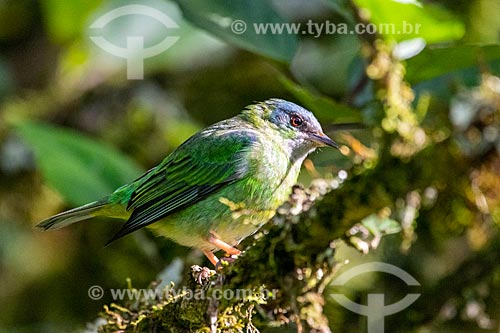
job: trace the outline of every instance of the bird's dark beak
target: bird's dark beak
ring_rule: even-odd
[[[309,136],[312,141],[316,143],[320,144],[320,146],[329,146],[338,149],[340,149],[339,145],[325,134],[321,132],[317,133],[310,133]]]

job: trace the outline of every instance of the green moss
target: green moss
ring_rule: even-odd
[[[226,265],[217,273],[206,268],[193,265],[191,274],[180,288],[187,292],[178,294],[166,290],[162,300],[142,299],[132,304],[114,305],[107,307],[101,315],[108,323],[101,327],[99,332],[107,333],[122,330],[126,332],[228,332],[259,332],[258,328],[273,327],[305,328],[328,332],[328,322],[323,313],[324,299],[322,293],[338,267],[334,259],[333,235],[343,236],[346,226],[340,223],[337,231],[322,212],[325,204],[331,208],[331,203],[344,204],[342,190],[330,192],[337,180],[316,180],[308,190],[296,185],[288,202],[279,209],[276,218],[254,237],[245,242],[246,250],[234,263]],[[333,202],[332,195],[342,199]]]

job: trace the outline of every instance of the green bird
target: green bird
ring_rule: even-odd
[[[212,125],[193,135],[160,163],[131,183],[120,187],[116,191],[102,199],[48,218],[36,226],[44,230],[58,229],[76,222],[98,216],[103,216],[128,220],[108,243],[146,226],[152,229],[156,234],[169,238],[182,245],[200,249],[215,266],[220,261],[212,252],[223,249],[228,255],[237,255],[241,253],[235,246],[246,237],[256,232],[261,226],[272,218],[277,208],[286,201],[298,177],[302,163],[308,154],[323,146],[339,147],[334,141],[324,134],[320,124],[311,112],[293,103],[279,99],[272,99],[248,106],[238,115]]]

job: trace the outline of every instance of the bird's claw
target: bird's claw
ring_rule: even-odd
[[[232,255],[228,257],[222,257],[217,263],[215,267],[216,270],[220,270],[229,265],[233,263],[238,257],[239,256],[233,255]]]

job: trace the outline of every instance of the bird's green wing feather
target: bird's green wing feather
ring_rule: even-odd
[[[244,157],[245,153],[256,140],[255,134],[249,131],[242,132],[231,130],[221,134],[211,130],[206,130],[192,137],[171,154],[159,165],[149,171],[136,181],[136,187],[129,200],[127,209],[132,211],[131,216],[121,229],[108,243],[155,222],[165,217],[197,202],[218,191],[229,184],[242,178],[246,175],[248,168],[247,162]]]

